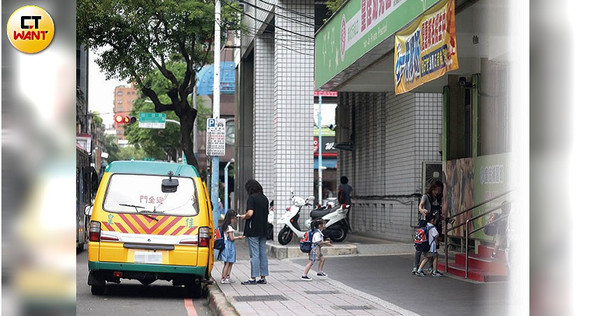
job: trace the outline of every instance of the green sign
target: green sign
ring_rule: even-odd
[[[138,117],[139,127],[142,128],[164,129],[166,124],[166,113],[147,113],[141,112],[143,113],[139,113],[139,119]]]
[[[379,44],[406,26],[414,19],[440,0],[349,0],[341,9],[336,12],[318,32],[315,39],[315,85],[317,90],[329,81]],[[393,42],[388,49],[393,51]],[[394,69],[392,64],[389,69]]]
[[[335,131],[332,130],[325,126],[321,128],[321,136],[335,136]],[[318,127],[314,127],[313,130],[313,134],[314,136],[318,136],[319,135],[319,131]]]

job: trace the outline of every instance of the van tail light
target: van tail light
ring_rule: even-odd
[[[89,233],[89,240],[97,242],[100,241],[101,229],[101,223],[97,221],[92,221],[90,222]]]
[[[209,247],[210,241],[210,231],[209,227],[200,227],[198,231],[198,246],[201,247]]]

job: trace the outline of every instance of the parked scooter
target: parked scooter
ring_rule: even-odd
[[[300,215],[300,211],[303,207],[307,206],[311,206],[314,199],[313,195],[309,197],[305,200],[298,196],[294,196],[294,194],[292,191],[292,204],[283,215],[279,218],[278,223],[283,223],[284,225],[283,229],[279,232],[278,236],[278,240],[281,245],[286,245],[291,241],[294,234],[299,238],[303,238],[305,231],[300,228],[298,223],[298,219]],[[305,228],[307,230],[309,226]]]
[[[325,228],[322,232],[325,238],[329,238],[335,242],[342,242],[347,236],[349,225],[346,218],[350,206],[345,204],[339,205],[339,207],[334,207],[334,203],[328,202],[324,207],[313,210],[310,214],[310,218],[305,223],[308,227],[313,220],[322,219],[325,221]]]

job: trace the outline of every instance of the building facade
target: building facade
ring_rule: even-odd
[[[125,85],[120,85],[114,88],[113,105],[113,109],[114,115],[121,115],[128,116],[133,109],[133,102],[138,98],[137,91],[133,84],[127,86]],[[126,127],[122,124],[114,124],[114,126],[116,133],[117,142],[120,144],[126,144],[127,140],[124,133]]]
[[[319,18],[323,22],[324,3],[311,0],[280,0],[262,1],[250,0],[244,6],[243,22],[251,33],[242,35],[236,92],[236,179],[234,209],[244,210],[246,198],[244,183],[252,177],[262,184],[266,196],[275,202],[275,219],[279,218],[290,204],[292,193],[305,198],[314,194],[314,118],[314,35]],[[275,223],[275,235],[283,226]],[[309,215],[301,214],[301,221]]]
[[[355,232],[411,243],[418,216],[418,201],[430,182],[440,180],[444,183],[443,214],[456,217],[458,224],[473,218],[468,227],[473,230],[482,226],[488,217],[474,217],[498,206],[505,200],[512,200],[509,193],[515,187],[513,155],[510,139],[511,127],[510,76],[510,67],[514,66],[508,38],[508,4],[500,1],[367,1],[349,0],[339,9],[315,35],[315,84],[318,89],[337,91],[339,99],[336,120],[336,146],[338,150],[338,176],[346,175],[354,189],[351,223]],[[429,65],[435,71],[445,67],[449,70],[399,93],[400,78],[411,79],[414,74],[423,79],[429,72]],[[421,59],[429,45],[440,45],[439,54]],[[464,225],[448,233],[461,237],[466,229]],[[489,240],[481,231],[468,236],[472,239]],[[440,44],[442,33],[453,34],[448,44]]]

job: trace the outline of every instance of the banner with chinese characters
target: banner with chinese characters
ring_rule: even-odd
[[[458,69],[458,61],[455,28],[455,5],[454,0],[444,0],[428,10],[414,21],[411,25],[395,34],[394,63],[395,93],[399,94],[407,92],[425,83],[442,76],[449,71]]]

